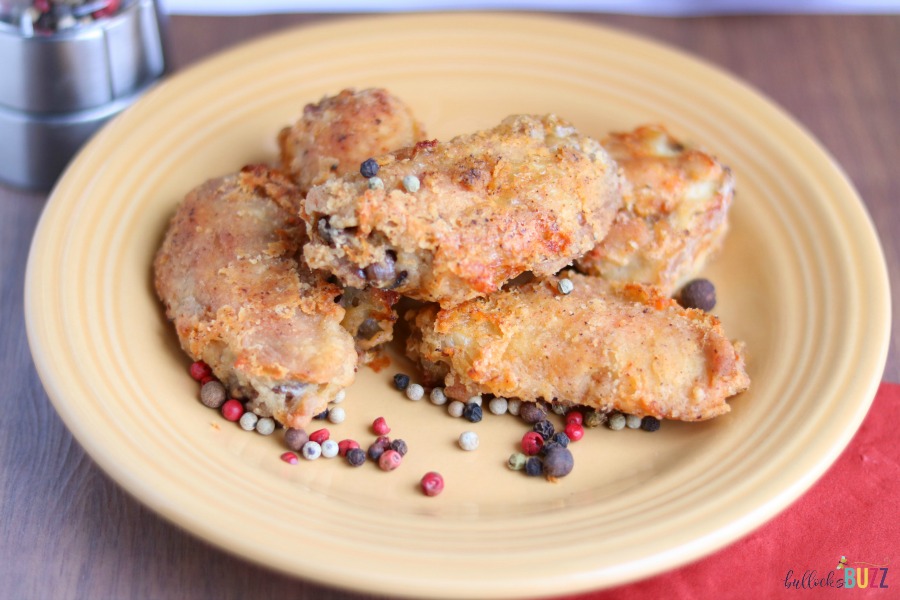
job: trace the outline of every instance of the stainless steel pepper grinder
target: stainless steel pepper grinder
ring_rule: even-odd
[[[51,187],[76,152],[102,125],[129,106],[163,75],[166,67],[162,20],[155,0],[118,0],[42,2],[0,0],[0,182],[17,187],[45,190]]]

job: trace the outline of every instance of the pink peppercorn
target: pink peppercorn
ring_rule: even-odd
[[[583,425],[583,413],[576,410],[572,410],[567,413],[565,419],[567,425],[574,423],[579,425]]]
[[[219,381],[216,377],[212,375],[208,375],[199,380],[201,386],[212,381]]]
[[[284,452],[280,457],[282,461],[283,461],[289,464],[294,465],[298,464],[299,460],[298,456],[292,452]]]
[[[530,431],[523,436],[521,443],[522,449],[525,455],[534,456],[538,454],[543,446],[544,441],[542,437],[538,432]]]
[[[189,372],[191,377],[198,382],[202,381],[204,378],[212,375],[211,369],[204,361],[196,361],[190,365]]]
[[[385,421],[384,417],[377,417],[373,422],[373,430],[376,435],[383,436],[387,435],[391,430]]]
[[[584,435],[584,430],[583,426],[579,423],[568,423],[565,428],[565,432],[566,434],[572,442],[576,442],[582,439]]]
[[[230,399],[221,405],[221,411],[223,416],[226,420],[234,422],[238,421],[245,412],[244,407],[238,399]]]
[[[359,443],[354,440],[350,439],[345,439],[338,442],[339,454],[341,457],[345,457],[347,453],[352,449],[356,448],[360,448]]]
[[[435,496],[441,493],[444,487],[444,481],[442,476],[436,472],[427,472],[422,478],[420,484],[425,495],[430,496]]]
[[[328,429],[324,428],[315,431],[309,434],[309,441],[313,441],[321,445],[322,443],[330,438],[330,433]]]
[[[398,452],[392,449],[390,449],[381,454],[378,460],[379,466],[383,471],[391,471],[399,467],[402,462],[402,455]]]

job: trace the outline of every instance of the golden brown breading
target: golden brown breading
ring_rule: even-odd
[[[342,389],[353,381],[358,359],[352,336],[340,325],[346,311],[335,301],[342,290],[298,262],[301,243],[305,240],[303,223],[298,216],[299,191],[286,177],[264,167],[247,167],[239,173],[208,181],[190,192],[176,211],[154,263],[156,289],[176,330],[183,349],[192,359],[205,361],[234,396],[250,398],[249,408],[262,416],[273,416],[286,426],[303,427]]]
[[[386,90],[377,88],[358,91],[347,89],[334,96],[324,97],[319,103],[306,105],[301,116],[293,125],[282,130],[278,138],[282,168],[291,176],[305,194],[311,186],[323,183],[330,177],[358,171],[362,162],[369,158],[412,145],[425,138],[424,132],[407,105]]]
[[[531,401],[543,400],[591,406],[606,411],[616,410],[629,414],[679,420],[704,420],[730,411],[726,400],[749,386],[740,345],[728,341],[716,317],[695,309],[684,309],[652,288],[635,284],[609,284],[601,279],[568,272],[575,289],[566,296],[558,291],[558,278],[550,277],[441,310],[432,304],[406,315],[413,332],[407,343],[408,354],[420,363],[431,384],[445,384],[447,396],[459,399],[485,393]]]
[[[381,188],[355,173],[312,187],[304,203],[311,241],[303,250],[309,266],[332,272],[347,286],[390,289],[419,300],[436,301],[446,306],[496,291],[507,281],[528,270],[542,276],[554,273],[594,246],[604,236],[621,202],[617,170],[598,142],[580,134],[568,123],[553,115],[541,117],[523,115],[508,117],[496,128],[458,137],[447,143],[426,142],[378,158]]]
[[[720,246],[727,229],[727,213],[733,197],[734,180],[731,171],[711,156],[698,149],[686,147],[661,126],[644,126],[627,133],[613,133],[601,143],[623,172],[623,206],[604,240],[575,263],[580,271],[614,281],[631,281],[655,285],[667,294],[672,294],[678,285],[697,273]]]

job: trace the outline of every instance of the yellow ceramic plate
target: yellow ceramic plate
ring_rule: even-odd
[[[698,558],[744,535],[788,505],[820,476],[846,445],[869,407],[884,365],[889,331],[889,292],[881,249],[861,202],[840,170],[816,142],[778,108],[726,74],[670,49],[614,31],[544,17],[445,14],[354,19],[286,32],[225,53],[169,79],[96,137],[74,162],[52,195],[35,236],[27,276],[27,326],[35,361],[50,398],[78,441],[118,483],[166,518],[231,552],[279,570],[332,585],[408,596],[493,598],[562,594],[635,580]],[[409,102],[432,135],[441,138],[492,125],[508,114],[557,112],[593,136],[647,122],[665,122],[683,137],[712,149],[735,170],[739,184],[731,233],[720,259],[705,273],[719,285],[719,313],[729,334],[746,342],[753,389],[732,401],[732,414],[703,424],[665,423],[660,432],[595,430],[575,446],[576,470],[557,485],[510,471],[504,466],[525,428],[516,418],[488,415],[474,426],[426,402],[411,402],[390,387],[392,373],[410,368],[398,358],[379,374],[363,368],[346,401],[348,421],[332,428],[335,438],[373,439],[366,425],[382,414],[411,448],[401,469],[388,473],[323,459],[292,466],[280,461],[281,437],[247,433],[200,405],[182,353],[151,288],[151,259],[176,204],[193,185],[251,162],[274,159],[276,132],[299,115],[305,103],[347,87],[385,86]],[[430,499],[416,490],[420,477],[429,469],[444,473],[445,493]],[[479,432],[482,446],[474,453],[458,450],[456,437],[467,428]]]

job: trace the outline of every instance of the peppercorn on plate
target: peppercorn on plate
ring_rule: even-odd
[[[731,76],[674,50],[615,31],[537,15],[442,14],[356,18],[294,30],[249,43],[191,67],[153,90],[96,136],[69,167],[47,204],[33,242],[26,278],[26,319],[31,350],[49,397],[74,436],[109,475],[158,514],[223,549],[278,571],[363,592],[413,597],[510,598],[559,595],[622,584],[694,560],[746,534],[788,505],[818,478],[847,444],[871,403],[886,356],[890,319],[887,278],[880,246],[859,197],[827,153],[783,111]],[[401,97],[434,140],[492,128],[509,115],[558,115],[595,140],[648,123],[662,123],[686,146],[714,149],[718,160],[733,169],[739,191],[729,212],[730,230],[716,256],[700,274],[716,283],[715,315],[730,338],[743,340],[751,388],[730,401],[729,413],[701,423],[663,422],[658,431],[632,429],[634,418],[616,419],[616,428],[584,426],[583,438],[568,445],[572,457],[555,448],[550,476],[564,474],[555,483],[508,469],[525,429],[521,419],[491,413],[489,398],[464,421],[430,399],[429,390],[400,392],[392,379],[399,372],[411,376],[406,389],[423,383],[401,347],[389,344],[384,357],[358,369],[342,403],[341,422],[321,422],[335,440],[373,441],[373,420],[384,417],[399,448],[384,449],[386,472],[370,463],[353,468],[323,438],[317,460],[279,460],[286,450],[282,429],[270,435],[245,429],[202,404],[186,358],[152,286],[151,264],[178,203],[195,186],[256,163],[278,164],[278,133],[298,119],[305,105],[346,88],[379,88]],[[443,488],[435,497],[423,494],[425,474],[440,473]]]

